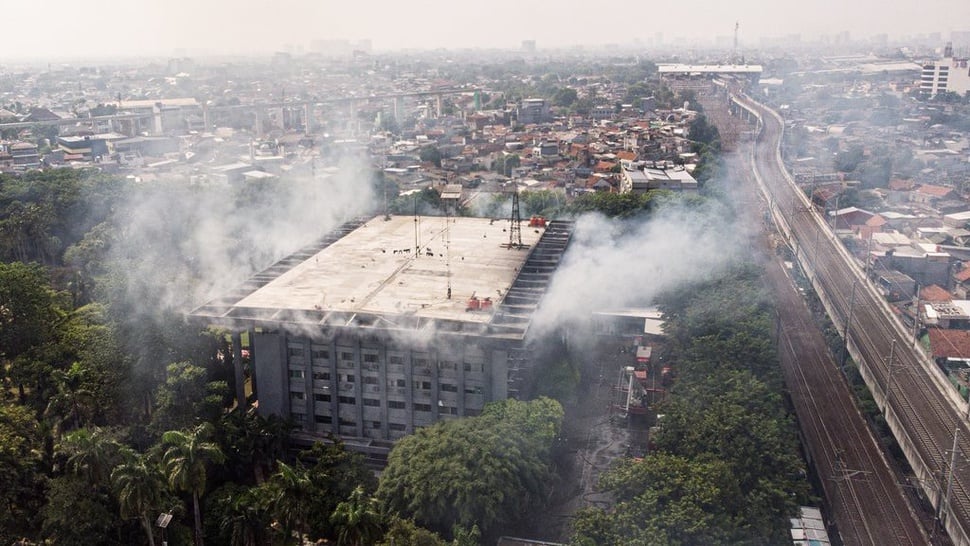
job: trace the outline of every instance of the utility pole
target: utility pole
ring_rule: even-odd
[[[948,471],[947,481],[944,498],[940,504],[938,518],[942,521],[945,514],[949,513],[949,504],[952,491],[954,468],[955,468],[958,443],[959,427],[954,429],[953,442],[950,454],[950,459]]]
[[[848,356],[848,343],[849,325],[851,321],[854,308],[856,289],[858,283],[858,279],[855,279],[852,285],[848,310],[846,319],[843,328],[843,348],[840,368],[844,368],[846,364]]]
[[[918,345],[919,337],[920,309],[920,286],[918,280],[915,286],[916,290],[914,295],[915,299],[913,333],[913,338],[914,346]]]
[[[896,339],[892,338],[891,348],[888,360],[888,377],[885,395],[885,413],[888,419],[888,417],[890,410],[894,376],[894,353],[896,345]]]

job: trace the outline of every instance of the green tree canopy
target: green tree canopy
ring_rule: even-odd
[[[163,471],[167,481],[174,490],[189,493],[192,498],[194,521],[194,534],[196,546],[203,546],[203,539],[200,500],[206,489],[208,467],[212,464],[222,464],[224,455],[216,444],[207,440],[211,434],[211,424],[202,424],[189,431],[168,431],[163,434],[161,443]]]
[[[165,488],[164,479],[156,462],[151,460],[148,455],[144,455],[128,450],[123,452],[124,462],[114,468],[110,476],[112,487],[116,496],[122,518],[136,518],[146,535],[150,546],[154,546],[153,516],[163,508],[162,503]]]
[[[382,534],[382,517],[377,499],[367,495],[363,487],[359,486],[354,489],[346,500],[339,503],[332,514],[331,519],[337,531],[337,546],[364,546],[375,543]]]
[[[566,207],[566,211],[577,215],[587,212],[598,212],[610,217],[617,217],[621,218],[630,217],[653,210],[656,193],[651,192],[643,193],[627,193],[595,192],[581,195]]]
[[[544,500],[553,479],[549,455],[562,420],[562,409],[559,403],[545,397],[529,402],[510,400],[490,404],[479,417],[439,422],[399,441],[390,454],[388,464],[381,478],[378,494],[388,512],[399,514],[431,529],[446,533],[456,524],[471,528],[476,523],[485,533],[500,523],[505,525],[520,519]]]
[[[35,526],[39,510],[44,498],[43,493],[44,477],[41,471],[44,458],[44,438],[39,425],[30,409],[21,405],[16,405],[0,399],[0,481],[3,485],[0,489],[0,543],[9,544],[20,537],[29,535],[28,531]]]
[[[11,360],[53,338],[57,324],[64,315],[65,299],[50,288],[50,282],[46,270],[39,264],[12,263],[0,263],[0,358]]]
[[[421,161],[433,163],[437,167],[441,167],[442,154],[438,147],[434,145],[426,145],[419,149],[419,157]]]
[[[623,460],[600,478],[600,488],[613,494],[616,504],[609,510],[593,508],[581,511],[577,518],[572,544],[580,545],[617,546],[633,544],[664,544],[674,546],[700,544],[734,544],[734,524],[731,506],[736,504],[741,492],[728,466],[717,460],[701,461],[663,453],[650,454],[643,461]]]

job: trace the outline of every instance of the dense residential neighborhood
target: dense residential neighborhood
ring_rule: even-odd
[[[395,545],[856,544],[859,530],[909,545],[949,536],[962,545],[965,505],[959,433],[928,475],[914,464],[912,441],[894,432],[907,397],[892,394],[902,346],[928,356],[948,404],[965,410],[970,384],[970,32],[856,39],[846,31],[813,39],[768,37],[742,51],[735,33],[700,45],[662,38],[592,49],[547,49],[532,39],[511,50],[377,50],[370,41],[324,40],[260,56],[189,55],[85,62],[0,61],[0,477],[0,544]],[[839,379],[823,396],[851,405],[875,468],[855,468],[838,437],[818,446],[816,430],[851,426],[805,413],[800,396],[819,361]],[[887,310],[909,338],[885,343],[889,387],[875,378],[850,331],[855,304]],[[860,279],[820,279],[830,239]],[[894,486],[883,498],[844,499],[855,475],[867,476],[854,495],[885,479]],[[852,285],[847,315],[838,317],[828,285]],[[856,287],[879,295],[872,304],[856,302]],[[770,162],[784,174],[763,180]],[[778,136],[777,158],[763,150]],[[812,217],[810,239],[797,226]]]

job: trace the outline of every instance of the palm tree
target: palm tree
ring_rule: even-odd
[[[95,403],[94,396],[91,391],[85,388],[85,369],[80,363],[74,362],[68,370],[54,370],[51,374],[55,383],[56,391],[51,397],[45,411],[45,416],[55,418],[54,426],[57,431],[63,430],[68,426],[73,429],[79,429],[93,412]]]
[[[127,449],[125,462],[115,468],[111,473],[111,481],[119,503],[122,517],[137,517],[148,537],[149,546],[155,546],[152,523],[149,514],[156,510],[161,502],[161,492],[164,485],[164,481],[158,467],[148,461],[148,456],[135,453]]]
[[[118,460],[121,446],[105,429],[96,427],[92,429],[84,428],[73,431],[65,436],[57,445],[55,451],[59,454],[67,456],[66,470],[85,477],[89,484],[96,487],[102,484],[106,484],[110,475],[110,470]]]
[[[191,493],[193,504],[195,545],[203,546],[202,525],[201,521],[200,498],[205,493],[208,464],[213,463],[221,464],[225,457],[217,444],[207,441],[212,426],[205,422],[190,431],[169,431],[164,433],[162,437],[163,452],[162,457],[162,468],[169,485],[175,490]]]
[[[234,546],[257,546],[266,543],[266,531],[269,527],[265,505],[267,504],[262,497],[263,488],[258,486],[249,488],[242,488],[238,491],[232,491],[220,500],[225,506],[219,523],[221,529],[229,534],[230,544]]]
[[[280,461],[279,469],[271,478],[267,485],[269,493],[268,506],[273,517],[282,527],[284,538],[284,544],[290,543],[294,529],[298,534],[298,543],[302,544],[310,509],[313,505],[308,501],[314,494],[314,486],[305,469],[288,465]]]
[[[331,520],[337,529],[338,535],[338,546],[361,546],[367,544],[374,544],[381,533],[382,519],[378,507],[378,502],[375,498],[366,496],[363,487],[358,486],[353,491],[347,501],[339,503],[331,516]]]

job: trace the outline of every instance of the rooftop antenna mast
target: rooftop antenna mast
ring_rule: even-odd
[[[415,257],[417,257],[419,252],[420,247],[419,236],[419,217],[417,211],[417,194],[415,194],[414,201],[414,228],[415,246],[414,250],[415,254]]]
[[[445,213],[445,221],[444,238],[445,246],[446,268],[447,290],[447,299],[451,300],[452,294],[450,258],[450,228],[451,218],[448,210],[446,208]]]
[[[523,246],[521,234],[521,221],[519,199],[518,191],[514,189],[512,193],[512,207],[510,219],[509,238],[509,248],[522,248]]]

